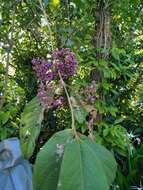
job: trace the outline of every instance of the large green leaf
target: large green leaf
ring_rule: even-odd
[[[29,158],[32,154],[34,150],[35,146],[35,142],[40,132],[41,124],[41,123],[43,119],[44,108],[41,106],[37,98],[38,97],[35,97],[27,104],[24,110],[24,111],[21,116],[20,133],[20,137],[23,153],[26,158]]]
[[[94,142],[89,140],[83,136],[84,140],[90,147],[91,148],[92,148],[95,153],[96,151],[96,154],[100,160],[104,169],[108,182],[108,185],[110,185],[113,181],[116,175],[116,173],[117,167],[116,162],[112,154],[103,146]]]
[[[65,130],[65,131],[58,133],[52,137],[50,141],[46,143],[46,144],[43,148],[38,155],[34,169],[34,189],[37,190],[39,189],[44,190],[76,190],[108,190],[115,177],[116,169],[116,163],[111,153],[103,147],[90,140],[86,136],[82,136],[78,139],[73,138],[72,130]],[[56,153],[60,153],[59,155]]]
[[[86,190],[92,189],[97,190],[108,190],[108,186],[106,176],[101,164],[102,164],[96,154],[88,145],[88,144],[83,141],[72,140],[74,141],[72,143],[67,145],[63,159],[61,167],[61,170],[59,178],[58,186],[58,190]]]
[[[64,152],[64,150],[66,143],[70,141],[72,138],[72,131],[67,129],[61,132],[55,134],[43,147],[37,157],[35,166],[34,167],[34,177],[33,175],[34,189],[37,190],[44,190],[48,189],[51,190],[55,190],[57,189],[58,181],[60,170],[61,163]]]

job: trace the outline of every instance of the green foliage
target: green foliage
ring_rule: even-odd
[[[12,136],[17,135],[17,133],[19,129],[19,114],[18,116],[19,110],[18,105],[13,106],[15,105],[13,103],[10,103],[6,104],[0,112],[0,140],[2,140]]]
[[[97,82],[97,88],[95,94],[96,100],[92,108],[96,109],[97,113],[102,115],[102,122],[95,119],[93,127],[93,132],[96,142],[103,145],[114,153],[118,164],[117,178],[112,186],[115,190],[118,184],[120,190],[124,190],[131,189],[131,186],[139,186],[143,183],[142,176],[142,149],[139,144],[142,144],[143,128],[142,124],[143,118],[143,82],[142,78],[143,74],[143,58],[142,13],[143,7],[142,0],[111,0],[107,1],[79,0],[64,1],[54,0],[42,0],[44,8],[48,16],[48,21],[52,31],[52,41],[54,49],[58,48],[69,47],[75,52],[78,60],[78,68],[76,76],[66,84],[71,87],[68,90],[71,95],[79,94],[79,99],[84,101],[85,97],[82,96],[81,89],[89,86],[92,80],[100,80],[99,73],[102,75],[102,79]],[[32,155],[32,164],[37,155],[37,152],[53,133],[71,126],[71,117],[69,108],[66,101],[64,106],[56,110],[51,110],[43,116],[44,111],[35,98],[37,91],[37,80],[32,70],[31,61],[34,57],[48,57],[51,52],[51,43],[48,28],[38,0],[18,1],[0,0],[0,75],[0,103],[5,90],[4,83],[5,83],[7,55],[10,47],[13,46],[10,52],[10,62],[8,70],[8,82],[5,101],[3,106],[0,111],[0,140],[15,136],[19,136],[19,129],[24,155],[28,158]],[[106,15],[106,8],[111,10],[109,14],[112,21],[110,26],[112,35],[112,41],[108,59],[104,58],[97,59],[97,52],[96,46],[97,38],[96,33],[100,32],[96,26],[100,22],[100,17],[96,8],[100,2],[107,4],[102,16]],[[78,102],[77,106],[73,107],[77,130],[83,134],[88,136],[88,132],[87,121],[89,112]],[[81,152],[76,149],[79,146],[82,151],[82,147],[76,141],[73,146],[79,157]],[[49,157],[48,151],[52,153],[51,149],[45,152],[45,157]],[[98,51],[103,54],[107,51],[101,48]],[[45,178],[50,178],[49,173],[45,172]],[[24,108],[20,128],[20,116],[23,111]],[[44,168],[47,161],[43,157]],[[96,75],[91,76],[94,70]],[[24,109],[26,103],[32,100],[32,102],[28,103]],[[71,159],[67,155],[66,160]],[[33,151],[36,145],[36,152]],[[36,142],[38,136],[40,140]],[[42,168],[38,171],[42,173]],[[51,183],[51,188],[55,185]],[[42,184],[38,184],[40,189]],[[67,151],[72,149],[70,146]],[[41,129],[41,122],[43,127]],[[84,141],[84,148],[86,143]],[[12,30],[13,34],[11,39]]]
[[[120,188],[121,189],[125,189],[130,190],[132,185],[133,187],[135,183],[139,185],[135,187],[138,188],[142,188],[142,182],[141,184],[143,172],[142,168],[143,156],[143,148],[142,146],[138,149],[134,150],[132,155],[130,155],[130,159],[128,171],[124,171],[124,173],[123,174],[121,168],[119,168],[117,173],[116,180],[115,180],[118,185]]]
[[[1,123],[0,121],[1,125],[3,125],[9,120],[10,114],[9,112],[2,112],[0,113]]]
[[[20,127],[20,137],[23,153],[26,158],[30,158],[34,150],[35,146],[35,142],[37,139],[40,132],[42,120],[43,120],[44,109],[40,104],[37,98],[38,97],[35,97],[26,105],[24,110],[21,116]]]
[[[89,189],[89,188],[97,190],[102,189],[100,190],[109,189],[110,184],[114,181],[116,170],[116,163],[111,153],[101,146],[90,140],[85,136],[80,136],[78,140],[74,138],[74,134],[72,130],[66,130],[55,134],[44,146],[38,154],[34,169],[34,178],[33,178],[35,190],[40,188],[42,190],[46,190],[47,188],[52,190],[57,189],[61,190],[67,189],[71,190],[78,189]]]
[[[131,147],[130,141],[127,135],[127,131],[120,125],[119,124],[114,126],[110,126],[110,127],[104,124],[100,124],[99,128],[102,127],[103,127],[102,131],[100,128],[100,132],[96,134],[95,133],[95,137],[97,141],[98,142],[105,145],[106,147],[111,148],[117,153],[121,155],[126,157],[130,148],[131,148],[130,145]]]

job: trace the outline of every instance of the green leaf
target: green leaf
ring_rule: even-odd
[[[57,189],[58,181],[60,170],[60,166],[62,161],[63,153],[65,146],[66,143],[72,139],[72,131],[68,129],[61,132],[56,133],[43,147],[39,153],[37,157],[35,166],[34,167],[34,173],[33,178],[34,186],[34,190],[40,190],[38,189],[44,190],[48,189],[51,190],[55,190]]]
[[[109,128],[107,128],[103,130],[103,137],[106,137],[107,136],[109,132]]]
[[[20,127],[20,137],[23,153],[26,158],[29,158],[32,154],[34,150],[35,146],[35,142],[40,132],[41,124],[41,123],[43,119],[44,109],[40,104],[37,98],[38,97],[35,97],[27,104],[24,110],[24,111],[21,116]]]
[[[125,56],[126,55],[126,51],[124,49],[114,48],[116,47],[112,48],[111,52],[113,57],[117,60],[119,61],[120,59],[120,55],[124,55]]]
[[[97,144],[89,139],[85,136],[80,136],[80,139],[75,139],[72,130],[65,130],[56,134],[45,144],[43,148],[38,155],[34,169],[34,186],[35,190],[68,190],[87,190],[91,189],[98,190],[108,190],[115,177],[116,169],[116,163],[111,153],[102,146]]]
[[[116,114],[118,110],[116,107],[110,106],[108,112],[109,110],[109,112],[112,116],[116,117]]]
[[[119,118],[115,120],[114,123],[114,124],[118,124],[122,122],[124,119],[125,118]]]
[[[103,146],[94,142],[90,141],[86,138],[85,139],[86,141],[90,146],[98,157],[101,162],[102,165],[104,169],[108,183],[109,187],[110,186],[114,179],[116,175],[117,165],[115,160],[112,154]]]
[[[112,55],[116,60],[120,60],[119,53],[118,49],[117,48],[113,48],[111,51]]]
[[[81,124],[86,120],[87,113],[81,108],[80,107],[76,107],[74,110],[75,118],[78,123]]]
[[[1,126],[7,123],[7,122],[10,118],[10,112],[5,112],[1,111],[0,114],[0,126]]]

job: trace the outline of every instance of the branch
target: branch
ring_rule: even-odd
[[[9,73],[10,60],[10,56],[13,46],[13,41],[14,25],[14,21],[15,23],[14,19],[15,9],[15,5],[13,5],[12,21],[11,32],[10,32],[9,47],[8,46],[7,50],[6,64],[5,73],[3,88],[3,91],[2,96],[0,100],[0,110],[3,106],[6,98],[8,85],[9,76],[8,72]]]

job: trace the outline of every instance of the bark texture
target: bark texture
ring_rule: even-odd
[[[96,4],[95,17],[95,27],[94,44],[96,56],[96,60],[99,61],[102,59],[104,60],[108,60],[109,58],[109,52],[111,45],[111,10],[110,1],[98,0],[97,0]],[[104,94],[102,88],[102,84],[104,80],[104,77],[102,71],[97,68],[94,69],[91,74],[93,79],[101,86],[99,94],[99,99],[102,101],[104,101]],[[99,123],[102,121],[102,114],[98,113],[96,118],[96,122]]]

